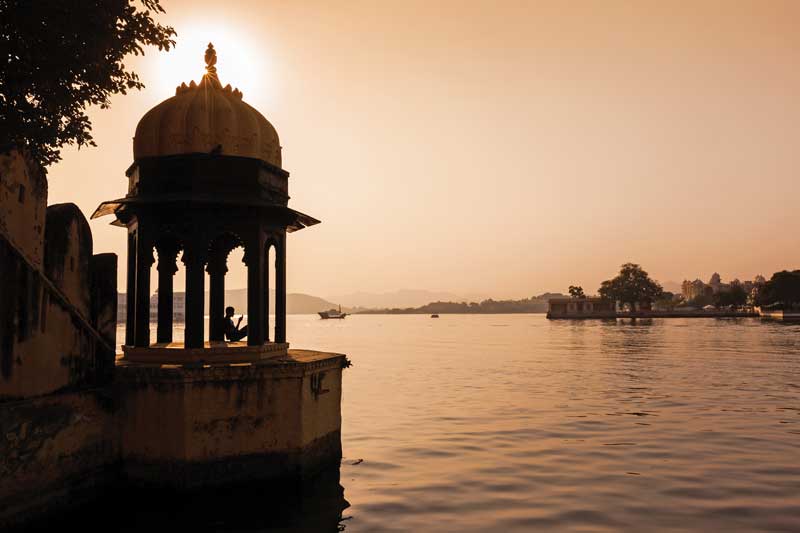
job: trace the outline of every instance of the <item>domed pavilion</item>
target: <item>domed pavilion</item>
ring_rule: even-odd
[[[115,362],[114,381],[120,404],[112,422],[118,435],[119,464],[126,478],[138,484],[181,490],[235,484],[309,479],[325,469],[337,469],[341,461],[341,412],[342,370],[350,364],[344,354],[289,348],[286,339],[286,234],[319,223],[316,219],[288,208],[288,173],[282,168],[280,140],[274,128],[258,111],[244,102],[240,91],[221,84],[215,71],[216,53],[210,44],[206,53],[207,72],[199,83],[178,86],[175,95],[147,112],[136,127],[133,163],[128,170],[128,195],[100,205],[93,216],[114,215],[114,224],[128,229],[126,334],[122,358]],[[225,279],[230,250],[242,246],[247,273],[247,341],[226,342]],[[185,266],[186,284],[184,343],[173,342],[173,283],[179,255]],[[155,264],[158,278],[157,329],[154,345],[150,343],[150,275]],[[275,325],[269,323],[269,249],[275,248]],[[206,275],[209,282],[209,322],[208,343],[204,329]]]
[[[220,82],[216,70],[216,52],[210,43],[205,58],[207,71],[199,83],[182,84],[171,97],[147,112],[138,123],[133,143],[134,161],[127,171],[129,193],[123,198],[102,203],[91,218],[114,214],[114,224],[128,229],[127,306],[125,357],[130,360],[212,361],[216,355],[228,359],[236,353],[245,361],[286,353],[286,234],[320,222],[288,207],[288,172],[282,168],[281,148],[277,131],[261,113],[243,101],[242,92]],[[225,279],[229,252],[242,245],[247,272],[247,342],[225,343]],[[185,345],[173,343],[173,279],[177,269],[177,258],[181,251],[186,275]],[[150,345],[150,272],[157,255],[158,309],[156,344]],[[274,335],[269,334],[269,267],[267,260],[270,247],[275,248],[275,314]],[[209,274],[209,342],[205,341],[204,318],[205,273]]]

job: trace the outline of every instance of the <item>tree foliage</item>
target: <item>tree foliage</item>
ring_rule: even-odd
[[[713,304],[717,307],[726,307],[731,306],[738,307],[746,304],[747,300],[747,294],[741,283],[731,283],[730,289],[727,291],[721,291],[715,294],[713,298]]]
[[[0,142],[14,142],[27,149],[31,156],[45,166],[60,160],[60,150],[64,145],[95,146],[91,133],[92,125],[87,114],[87,107],[94,105],[108,109],[112,95],[144,87],[136,73],[127,69],[122,60],[130,54],[142,55],[146,46],[155,46],[160,50],[168,50],[175,44],[173,28],[156,23],[153,17],[164,12],[159,0],[0,0]]]
[[[703,293],[698,295],[693,299],[687,302],[689,306],[700,308],[704,307],[708,305],[713,305],[714,301],[713,295]]]
[[[583,288],[580,286],[574,286],[570,285],[568,289],[569,294],[573,298],[584,298],[585,294]]]
[[[783,271],[775,273],[759,292],[758,299],[758,304],[762,305],[781,304],[787,307],[797,307],[800,303],[800,270],[790,271]]]
[[[676,296],[673,292],[663,291],[661,295],[657,298],[655,302],[661,309],[668,310],[673,310],[675,306],[679,304],[679,296]]]
[[[659,299],[663,292],[662,287],[655,281],[650,278],[647,272],[642,269],[639,265],[631,263],[622,264],[619,274],[614,279],[603,281],[598,292],[601,297],[630,305],[631,309],[635,308],[635,303],[651,303]]]

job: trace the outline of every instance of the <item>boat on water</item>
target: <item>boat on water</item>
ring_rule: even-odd
[[[339,310],[333,309],[326,311],[318,312],[322,320],[323,319],[344,319],[347,315],[346,313],[342,313],[341,309],[341,305],[339,305]]]

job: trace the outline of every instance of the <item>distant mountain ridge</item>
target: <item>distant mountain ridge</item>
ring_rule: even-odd
[[[315,314],[318,312],[338,308],[338,305],[316,296],[300,293],[287,293],[287,314]],[[237,314],[247,314],[247,289],[232,289],[226,291],[225,300],[225,306],[234,306]],[[176,319],[183,320],[184,314],[185,292],[174,292],[174,315]],[[118,293],[118,321],[125,321],[127,297],[125,293]],[[157,315],[157,294],[151,295],[150,308],[151,319]],[[270,291],[270,313],[275,314],[275,291]],[[206,292],[204,307],[207,312],[210,293]]]
[[[530,298],[518,300],[499,300],[487,299],[480,302],[463,302],[441,301],[431,302],[418,307],[400,308],[366,309],[356,311],[363,314],[497,314],[520,313],[544,313],[548,311],[548,300],[552,298],[562,298],[566,296],[559,293],[546,293]]]
[[[314,314],[320,311],[329,310],[333,308],[338,308],[338,305],[319,297],[302,293],[287,293],[287,314]],[[234,306],[238,312],[246,312],[247,306],[247,289],[233,289],[226,291],[226,305]],[[270,313],[274,315],[275,294],[275,290],[270,290]],[[208,298],[208,293],[206,293],[206,302]]]
[[[432,291],[417,289],[402,289],[383,293],[373,293],[361,291],[338,296],[331,299],[349,307],[354,307],[374,309],[379,308],[405,308],[422,306],[432,302],[441,301],[464,302],[483,300],[485,296],[473,294],[459,294],[443,291]]]

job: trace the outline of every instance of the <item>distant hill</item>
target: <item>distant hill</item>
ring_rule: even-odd
[[[287,314],[314,314],[321,311],[338,308],[338,305],[316,296],[299,293],[288,293],[287,298]],[[247,313],[247,294],[246,289],[233,289],[226,291],[225,306],[233,306],[238,314]],[[174,297],[174,310],[176,319],[183,320],[184,312],[183,305],[185,298],[185,292],[175,292]],[[125,318],[127,297],[125,293],[118,293],[118,319],[121,323]],[[150,304],[151,318],[157,316],[157,295],[152,295]],[[270,313],[274,315],[275,291],[270,291]],[[205,309],[208,309],[209,292],[205,292]],[[343,307],[342,311],[351,312]]]
[[[519,300],[495,300],[489,299],[479,302],[469,302],[435,301],[418,307],[359,310],[357,312],[365,314],[478,314],[523,313],[546,313],[548,309],[548,299],[565,296],[558,293],[546,293],[537,297]]]
[[[338,305],[316,296],[300,293],[287,293],[287,314],[312,314],[334,308],[338,308]],[[247,308],[247,294],[246,289],[234,289],[226,291],[226,305],[231,305],[237,308],[237,312],[244,312]],[[270,313],[274,313],[275,291],[270,291]],[[208,293],[206,293],[206,299],[208,299]]]
[[[482,296],[472,295],[461,295],[449,292],[445,292],[410,289],[402,289],[395,291],[380,293],[358,292],[337,296],[331,299],[349,307],[374,308],[399,308],[418,307],[434,301],[447,301],[460,302],[480,300]]]
[[[287,314],[312,314],[338,307],[330,302],[316,296],[298,293],[287,294]],[[349,311],[349,309],[343,308],[343,311]]]

